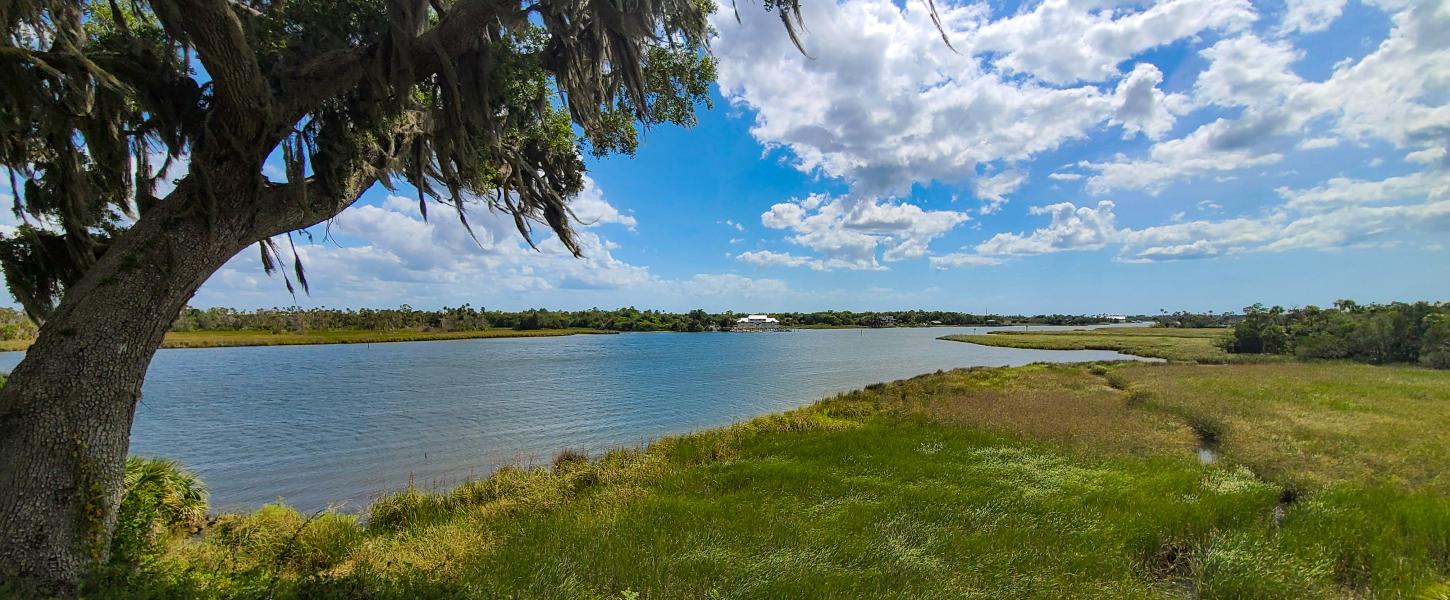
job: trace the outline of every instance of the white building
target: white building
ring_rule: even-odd
[[[773,329],[780,328],[780,319],[777,319],[769,314],[751,314],[751,316],[740,317],[740,319],[735,319],[735,329],[742,330],[765,329]]]

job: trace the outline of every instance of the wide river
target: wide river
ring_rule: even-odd
[[[733,422],[806,404],[831,394],[939,369],[1130,358],[1113,352],[1019,350],[936,340],[939,335],[983,332],[975,328],[901,328],[866,330],[804,330],[782,333],[653,333],[372,344],[161,350],[151,365],[133,427],[132,453],[175,458],[199,473],[212,491],[212,509],[244,509],[280,499],[306,511],[332,504],[357,511],[370,499],[413,482],[424,487],[445,486],[510,463],[543,464],[565,447],[597,451]],[[0,368],[7,371],[21,359],[21,353],[2,353]]]

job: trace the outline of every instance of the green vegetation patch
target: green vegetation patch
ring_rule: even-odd
[[[509,469],[447,491],[405,490],[377,501],[363,517],[326,512],[308,516],[275,504],[250,514],[223,515],[201,536],[172,544],[136,565],[116,565],[95,585],[108,597],[311,597],[732,598],[843,597],[905,598],[1088,597],[1160,598],[1409,597],[1438,593],[1450,577],[1450,499],[1431,466],[1445,463],[1444,411],[1450,377],[1442,372],[1349,365],[1288,363],[1269,365],[1035,365],[1021,368],[957,370],[875,385],[795,411],[589,458],[563,451],[552,469]],[[1219,460],[1205,465],[1193,454],[1200,440],[1194,418],[1220,421]],[[1351,439],[1336,451],[1320,449],[1316,421]],[[1403,439],[1411,422],[1436,410],[1413,445]]]
[[[1321,486],[1339,483],[1373,481],[1450,495],[1450,374],[1420,367],[1404,366],[1374,366],[1344,362],[1252,364],[1230,367],[1175,365],[1119,369],[1130,385],[1147,393],[1153,408],[1201,420],[1215,419],[1221,426],[1220,452],[1230,459],[1253,468],[1259,474],[1287,484]]]
[[[1106,350],[1171,361],[1213,364],[1274,362],[1288,358],[1272,355],[1232,354],[1224,351],[1222,343],[1230,331],[1223,329],[1144,328],[1107,328],[1091,330],[1047,332],[1013,331],[997,331],[984,335],[949,335],[941,339],[993,346],[1030,349],[1069,350]]]

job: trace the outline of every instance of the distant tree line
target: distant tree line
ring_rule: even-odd
[[[247,311],[224,307],[202,308],[184,307],[171,327],[172,331],[251,331],[292,332],[320,330],[361,330],[378,331],[405,330],[460,331],[487,329],[491,324],[482,310],[466,305],[455,308],[446,307],[440,310],[419,310],[405,304],[397,308],[373,309],[369,308],[344,310],[325,308],[306,309],[298,307],[270,308]]]
[[[33,339],[39,330],[22,311],[6,307],[0,307],[0,340]]]
[[[920,326],[937,325],[966,326],[992,324],[1087,325],[1111,322],[1103,316],[1069,315],[1056,314],[1048,315],[1004,315],[978,314],[950,311],[909,310],[905,311],[869,311],[865,312],[843,311],[825,311],[806,313],[772,313],[784,324],[796,326],[859,326],[864,327],[895,326]]]
[[[270,308],[247,311],[221,307],[203,309],[186,307],[172,326],[172,331],[232,331],[241,330],[283,332],[318,330],[401,330],[456,331],[507,328],[522,330],[565,328],[585,328],[612,331],[677,331],[688,332],[728,330],[746,313],[712,313],[698,309],[683,313],[639,309],[631,307],[607,310],[597,308],[573,311],[534,309],[518,311],[489,311],[466,304],[460,307],[446,307],[439,310],[422,310],[406,305],[393,309]],[[945,311],[910,310],[906,311],[825,311],[805,313],[770,313],[786,327],[868,327],[1006,324],[1086,325],[1109,322],[1101,316],[1065,315],[987,315]]]
[[[1418,302],[1362,305],[1348,300],[1339,300],[1330,309],[1311,306],[1286,310],[1278,306],[1266,308],[1259,303],[1246,308],[1243,316],[1223,342],[1226,351],[1237,353],[1292,354],[1302,358],[1345,359],[1377,364],[1390,363],[1418,363],[1441,369],[1450,368],[1450,303]]]
[[[1204,313],[1196,313],[1185,311],[1170,313],[1165,311],[1156,316],[1144,316],[1132,318],[1133,320],[1150,321],[1157,327],[1182,328],[1214,328],[1229,327],[1243,319],[1242,315],[1228,312],[1218,313],[1211,311]]]

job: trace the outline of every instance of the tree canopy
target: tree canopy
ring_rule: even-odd
[[[1376,364],[1391,363],[1418,363],[1435,368],[1450,368],[1450,303],[1416,302],[1412,303],[1360,304],[1350,300],[1339,300],[1329,309],[1311,305],[1287,310],[1278,306],[1268,307],[1258,304],[1245,308],[1245,318],[1235,325],[1231,335],[1224,339],[1224,347],[1228,352],[1243,353],[1291,354],[1308,359],[1346,359]]]
[[[543,223],[576,255],[567,200],[582,186],[582,149],[598,154],[635,151],[638,125],[693,123],[695,106],[707,101],[716,66],[707,53],[709,0],[91,0],[17,0],[0,9],[8,33],[0,50],[0,161],[7,167],[17,213],[28,223],[0,243],[0,261],[12,291],[34,321],[44,320],[69,285],[77,281],[122,231],[164,202],[178,164],[189,170],[177,185],[195,189],[177,200],[188,214],[213,219],[218,209],[210,175],[218,157],[249,163],[255,189],[294,206],[300,214],[259,232],[264,267],[274,269],[277,248],[271,238],[331,218],[375,183],[413,185],[426,218],[429,203],[444,203],[466,224],[470,205],[509,213],[531,244],[531,223]],[[263,161],[279,152],[285,165],[286,182],[269,181],[262,173]],[[767,2],[794,32],[794,2]],[[291,269],[305,289],[305,273],[299,261]],[[259,217],[276,208],[258,202]]]

